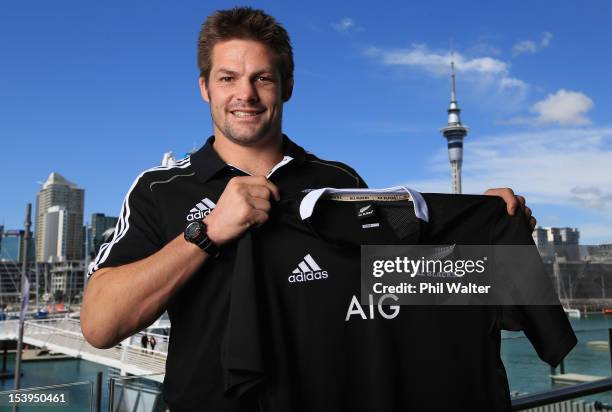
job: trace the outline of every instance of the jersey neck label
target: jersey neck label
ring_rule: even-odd
[[[338,201],[349,201],[353,202],[358,201],[392,201],[411,200],[410,194],[355,194],[335,193],[333,194],[326,195],[327,199]]]

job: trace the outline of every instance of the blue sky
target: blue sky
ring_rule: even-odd
[[[587,2],[524,1],[505,4],[483,1],[455,2],[299,2],[262,1],[247,4],[264,9],[281,21],[291,34],[296,64],[294,97],[285,107],[284,132],[319,157],[344,161],[356,168],[372,188],[406,183],[420,191],[450,191],[450,176],[445,143],[438,130],[445,125],[449,96],[449,45],[455,50],[458,96],[463,122],[471,129],[464,146],[464,193],[481,193],[489,187],[509,186],[525,196],[542,226],[578,226],[584,243],[612,241],[612,35],[612,0]],[[0,135],[2,160],[0,164],[0,220],[8,229],[22,227],[26,202],[33,202],[40,183],[54,170],[86,189],[86,221],[93,211],[117,216],[125,192],[141,170],[157,165],[167,150],[181,156],[201,144],[211,132],[208,106],[201,101],[197,87],[196,38],[204,17],[216,9],[231,7],[237,3],[209,1],[53,2],[4,2],[0,7]]]

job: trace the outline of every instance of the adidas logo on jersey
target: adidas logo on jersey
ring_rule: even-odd
[[[186,216],[186,220],[189,221],[201,220],[208,216],[215,207],[217,205],[208,198],[204,198],[199,202],[190,210],[188,215]]]
[[[328,277],[328,272],[321,269],[311,256],[310,254],[307,254],[288,278],[289,283],[304,282],[313,280],[324,279]]]

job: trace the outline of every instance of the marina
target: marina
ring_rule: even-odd
[[[579,342],[564,360],[564,374],[559,366],[554,372],[548,365],[539,359],[534,349],[522,332],[516,332],[502,331],[502,337],[501,354],[508,377],[511,394],[532,394],[584,382],[590,382],[600,377],[611,377],[611,365],[610,352],[602,342],[608,343],[608,329],[612,327],[612,317],[597,313],[584,313],[581,318],[569,318]],[[598,401],[612,405],[612,392],[606,392],[584,398],[591,402]]]
[[[173,409],[230,410],[205,403],[241,402],[224,398],[280,382],[291,401],[323,400],[309,411],[333,410],[329,398],[350,399],[357,410],[396,410],[380,404],[405,397],[413,410],[496,410],[508,395],[529,411],[612,411],[612,155],[611,94],[605,91],[612,54],[599,46],[612,32],[612,0],[605,2],[537,2],[501,7],[483,1],[476,5],[393,2],[382,4],[276,3],[230,8],[222,2],[161,3],[152,8],[133,2],[68,4],[13,2],[3,10],[2,39],[8,39],[2,77],[3,205],[0,229],[0,411],[35,410],[5,403],[9,396],[30,394],[44,387],[67,393],[57,410],[165,411],[161,395],[164,380]],[[543,285],[550,280],[555,292],[554,303],[517,301],[523,297],[542,299],[553,295],[530,285],[537,277],[526,275],[515,283],[509,274],[520,273],[522,258],[507,259],[503,282],[485,285],[464,266],[435,266],[443,260],[374,261],[373,277],[402,272],[414,277],[418,264],[426,266],[422,284],[376,284],[353,295],[348,308],[337,296],[355,280],[340,242],[369,244],[369,234],[394,234],[393,240],[442,239],[435,252],[443,254],[463,239],[493,245],[531,245]],[[353,210],[323,217],[321,205],[304,215],[301,202],[296,226],[275,218],[326,186],[337,188],[326,200],[362,202]],[[499,306],[481,309],[491,296],[513,296],[507,319]],[[169,319],[146,326],[165,310],[174,315],[172,346]],[[270,228],[279,246],[258,236]],[[438,312],[427,305],[451,305]],[[345,217],[360,220],[340,227]],[[521,332],[498,331],[501,324]],[[514,294],[516,284],[529,292]]]
[[[569,318],[579,340],[578,344],[566,358],[564,362],[564,373],[558,368],[554,371],[545,363],[539,359],[534,349],[522,332],[502,332],[501,354],[508,377],[511,394],[516,395],[532,394],[584,382],[590,382],[611,375],[611,362],[608,347],[608,328],[612,328],[612,317],[598,313],[576,318]],[[94,382],[98,373],[102,371],[102,409],[107,411],[109,395],[109,378],[121,378],[121,370],[116,367],[109,367],[102,357],[96,362],[64,355],[57,360],[44,353],[42,357],[38,356],[40,349],[30,348],[24,351],[23,358],[21,387],[26,388],[87,381]],[[140,384],[133,386],[126,386],[121,398],[123,402],[134,401],[141,393],[142,399],[150,398],[149,404],[160,402],[159,391],[163,375],[156,375],[154,380],[137,378]],[[137,349],[132,357],[137,356],[141,365],[156,365],[157,354]],[[612,391],[591,396],[585,399],[592,402],[597,401],[612,405]],[[13,389],[13,379],[0,379],[0,390],[4,391]],[[7,367],[12,369],[14,364],[14,354],[10,350],[7,356]],[[69,410],[81,410],[76,403],[72,402]],[[87,402],[88,397],[84,395],[83,402]],[[139,337],[131,339],[135,342]]]

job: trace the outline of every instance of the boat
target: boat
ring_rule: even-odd
[[[574,308],[564,307],[564,311],[569,318],[579,318],[581,317],[581,313],[579,309]],[[612,315],[612,310],[611,313]]]
[[[612,315],[612,308],[604,308],[602,311],[603,314],[606,315]]]
[[[562,302],[563,309],[566,315],[570,318],[581,318],[581,313],[579,309],[575,308],[571,308],[569,305],[569,301],[571,301],[571,289],[570,292],[570,299],[561,299],[562,295],[565,296],[565,289],[561,285],[561,278],[558,257],[555,253],[553,264],[553,274],[556,281],[557,296],[559,297],[561,301],[565,300],[566,302],[563,304]]]

